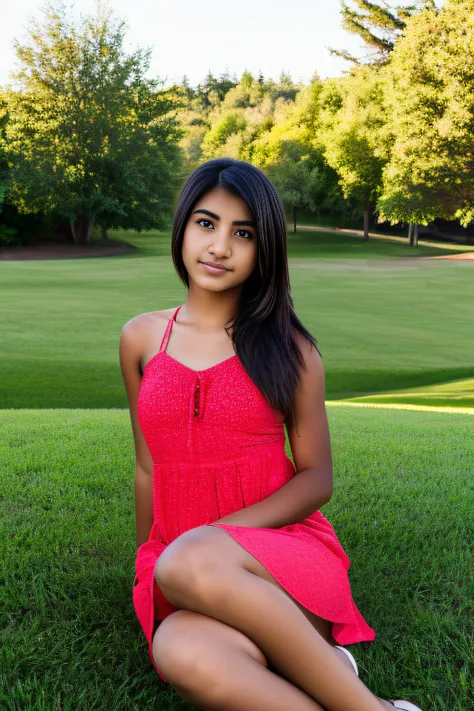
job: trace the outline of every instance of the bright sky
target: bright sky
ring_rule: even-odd
[[[342,59],[331,56],[326,47],[346,49],[355,56],[363,56],[362,40],[341,29],[340,0],[240,0],[231,3],[223,0],[109,0],[118,18],[126,20],[128,28],[125,44],[128,53],[139,47],[151,46],[153,50],[149,75],[160,78],[166,87],[174,83],[180,83],[185,73],[193,87],[205,78],[210,69],[215,77],[227,70],[232,77],[235,73],[239,79],[245,69],[257,77],[260,69],[266,79],[271,78],[277,81],[282,70],[289,73],[295,82],[308,83],[315,70],[322,78],[341,75],[350,65]],[[11,82],[9,74],[14,68],[16,59],[13,49],[13,39],[24,40],[29,15],[40,21],[45,3],[41,0],[22,0],[8,4],[8,9],[3,9],[0,27],[0,86]],[[95,13],[95,0],[75,0],[74,11],[76,15]],[[437,6],[443,5],[443,0],[437,0]]]

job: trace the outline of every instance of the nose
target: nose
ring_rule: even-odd
[[[214,230],[213,235],[214,239],[209,247],[209,251],[217,257],[222,257],[229,256],[231,252],[231,240],[229,234],[224,230]]]

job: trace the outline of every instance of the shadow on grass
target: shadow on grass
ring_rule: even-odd
[[[2,409],[43,408],[129,408],[119,365],[111,363],[77,359],[58,360],[42,359],[31,355],[25,360],[0,362],[0,370],[5,376],[2,385]],[[326,373],[326,400],[338,400],[368,396],[384,392],[392,395],[393,391],[445,382],[463,378],[474,377],[474,367],[466,368],[411,370],[381,370],[365,371],[328,369]],[[440,397],[439,404],[451,405],[451,399]]]

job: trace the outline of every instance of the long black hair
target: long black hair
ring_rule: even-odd
[[[300,367],[304,367],[304,360],[295,338],[295,330],[300,332],[319,351],[316,340],[296,316],[291,295],[287,256],[285,216],[282,202],[273,184],[263,172],[249,163],[231,158],[217,158],[203,163],[188,176],[178,199],[173,224],[171,249],[174,266],[182,282],[189,288],[189,277],[182,258],[182,245],[186,226],[194,206],[207,192],[219,186],[246,202],[256,224],[258,247],[257,255],[258,264],[243,286],[238,313],[232,324],[232,339],[236,353],[248,374],[273,409],[283,412],[285,417],[294,416],[292,397],[295,387],[300,383]]]

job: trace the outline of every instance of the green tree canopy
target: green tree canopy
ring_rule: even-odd
[[[390,72],[387,76],[387,107],[390,117],[392,139],[391,158],[383,172],[383,191],[378,201],[380,216],[394,223],[405,221],[427,224],[437,217],[459,220],[464,227],[474,221],[474,72],[473,67],[474,45],[474,15],[471,0],[449,0],[439,13],[428,10],[413,17],[407,28],[405,36],[397,45],[392,57]]]
[[[263,135],[284,118],[286,110],[292,106],[299,89],[287,74],[282,73],[278,84],[270,80],[262,82],[260,78],[255,80],[250,72],[244,72],[239,83],[228,91],[224,99],[208,116],[209,127],[202,141],[202,158],[207,159],[223,156],[228,156],[252,162],[255,146]]]
[[[307,146],[303,142],[296,140],[282,140],[280,147],[278,158],[267,167],[266,173],[275,185],[284,204],[292,210],[293,216],[293,230],[296,231],[297,215],[297,208],[305,207],[314,212],[324,200],[324,192],[327,185],[324,162],[322,154]]]
[[[312,211],[329,210],[337,211],[343,198],[337,182],[337,174],[325,161],[323,147],[317,141],[320,108],[319,101],[323,84],[315,72],[309,86],[301,87],[293,102],[276,102],[270,125],[254,141],[252,153],[252,162],[266,172],[276,187],[285,205],[293,214],[294,231],[296,230],[297,210],[304,207]]]
[[[14,42],[21,69],[13,76],[20,84],[19,91],[9,87],[5,92],[8,116],[3,146],[8,158],[12,180],[6,197],[23,213],[52,213],[69,221],[74,242],[88,242],[95,222],[105,227],[144,228],[164,228],[177,186],[180,151],[177,144],[182,134],[176,115],[178,104],[170,92],[159,90],[159,81],[144,78],[150,64],[150,50],[139,49],[127,56],[124,50],[125,23],[115,20],[111,11],[99,2],[96,17],[86,17],[74,24],[63,2],[47,5],[42,23],[32,20],[26,43]]]
[[[339,181],[345,198],[353,196],[364,205],[364,237],[368,240],[369,217],[371,206],[378,196],[381,184],[383,166],[388,161],[387,147],[385,139],[387,121],[384,109],[384,93],[383,72],[367,65],[353,70],[350,76],[326,80],[321,96],[321,118],[317,138],[323,145],[327,162],[339,175]]]

